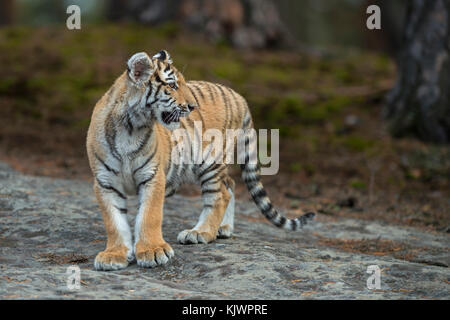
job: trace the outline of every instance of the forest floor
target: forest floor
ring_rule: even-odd
[[[104,249],[106,240],[103,223],[90,183],[86,181],[22,175],[0,161],[0,285],[0,299],[214,299],[226,300],[239,299],[251,300],[300,299],[439,299],[446,300],[450,299],[449,278],[448,234],[401,226],[393,226],[381,221],[371,221],[341,217],[337,218],[319,214],[316,219],[297,232],[287,232],[271,225],[261,214],[253,203],[246,201],[236,201],[235,231],[231,239],[220,239],[205,245],[181,245],[176,242],[177,233],[194,225],[201,210],[201,198],[176,195],[165,200],[163,230],[164,238],[175,250],[175,257],[166,265],[150,269],[140,268],[134,262],[122,270],[107,272],[94,271],[93,262],[98,252]],[[80,289],[70,288],[70,268],[79,267]],[[378,266],[379,286],[370,278]],[[135,214],[128,214],[129,225],[134,226]]]
[[[280,129],[280,169],[277,175],[264,177],[263,181],[274,203],[292,216],[311,209],[331,219],[353,218],[419,228],[426,231],[450,233],[450,147],[424,144],[413,138],[392,138],[381,116],[384,97],[395,81],[395,66],[391,59],[380,54],[351,50],[334,49],[319,55],[300,52],[278,51],[235,51],[224,43],[210,44],[191,34],[187,34],[175,25],[168,24],[158,28],[144,28],[132,25],[102,26],[88,26],[76,32],[54,27],[33,29],[20,27],[0,28],[0,160],[9,163],[14,169],[30,175],[76,179],[92,181],[85,150],[85,138],[92,110],[96,102],[124,69],[126,60],[135,52],[146,51],[152,54],[164,48],[170,52],[176,66],[183,71],[187,79],[204,80],[222,83],[233,88],[248,100],[257,128]],[[394,250],[384,242],[367,243],[359,240],[352,242],[334,242],[335,246],[362,253]],[[239,198],[247,201],[250,197],[239,177],[238,167],[232,167],[232,174],[236,179]],[[184,188],[180,194],[192,196],[199,195],[198,189]]]

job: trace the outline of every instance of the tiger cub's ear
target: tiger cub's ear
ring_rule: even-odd
[[[127,62],[128,70],[128,74],[130,78],[135,84],[140,85],[144,84],[144,83],[148,82],[151,76],[154,71],[154,67],[152,62],[148,55],[143,52],[134,54]]]
[[[172,64],[173,62],[169,54],[166,50],[161,50],[161,51],[154,55],[153,58],[154,59],[158,59],[166,63]]]

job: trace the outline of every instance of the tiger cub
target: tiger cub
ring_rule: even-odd
[[[218,238],[230,238],[233,232],[234,216],[234,182],[227,173],[226,162],[212,156],[202,161],[173,161],[176,140],[171,136],[175,129],[184,129],[192,141],[209,129],[219,130],[225,134],[226,129],[252,129],[253,125],[248,106],[244,98],[231,89],[220,84],[198,81],[186,82],[182,74],[174,67],[167,51],[162,51],[150,58],[146,53],[135,53],[127,62],[127,68],[95,106],[87,136],[87,152],[94,179],[94,191],[101,210],[107,235],[106,249],[96,256],[94,266],[97,270],[117,270],[125,267],[135,259],[140,267],[152,267],[165,264],[174,256],[174,251],[163,238],[162,229],[163,205],[165,197],[172,195],[183,182],[195,182],[201,185],[203,208],[198,222],[193,228],[179,232],[177,239],[180,244],[208,243]],[[255,139],[244,137],[245,148],[244,159],[241,166],[243,179],[255,202],[265,217],[278,227],[295,230],[303,226],[314,214],[308,213],[296,219],[286,219],[274,209],[260,181],[258,161],[250,161],[257,153],[257,144]],[[134,244],[127,220],[127,198],[132,195],[138,195],[139,206],[135,222]],[[193,153],[206,151],[206,143],[191,147]]]

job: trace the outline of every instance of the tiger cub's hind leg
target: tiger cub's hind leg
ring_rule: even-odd
[[[190,229],[180,232],[177,238],[178,242],[185,244],[189,244],[208,243],[214,241],[217,237],[221,226],[224,219],[225,213],[231,198],[230,192],[228,190],[227,186],[222,177],[217,180],[213,179],[209,180],[204,178],[205,183],[202,184],[202,192],[203,208],[199,220],[193,229]]]
[[[223,180],[230,195],[230,199],[226,208],[225,213],[223,219],[219,228],[217,238],[231,238],[233,232],[234,226],[235,201],[234,190],[235,184],[233,180],[228,176]]]

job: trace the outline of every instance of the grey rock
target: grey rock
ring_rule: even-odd
[[[182,245],[175,243],[178,232],[195,224],[201,205],[200,199],[175,196],[166,200],[163,234],[175,251],[175,258],[167,266],[150,269],[143,269],[134,264],[123,270],[112,272],[99,272],[92,269],[96,253],[104,249],[106,237],[101,217],[90,182],[23,176],[0,162],[0,299],[272,299],[449,299],[449,234],[426,232],[416,229],[389,225],[379,222],[346,219],[331,221],[329,217],[319,215],[316,221],[299,232],[285,232],[263,221],[255,222],[261,215],[253,203],[237,202],[235,234],[232,239],[222,239],[207,245]],[[412,262],[389,256],[380,256],[344,251],[322,243],[323,238],[345,240],[379,239],[405,242],[412,251],[421,249],[421,254]],[[367,268],[371,265],[378,265],[381,270],[381,289],[371,290],[367,288]],[[81,269],[81,289],[69,291],[67,268],[75,264]],[[129,213],[130,222],[133,226],[134,215]]]

